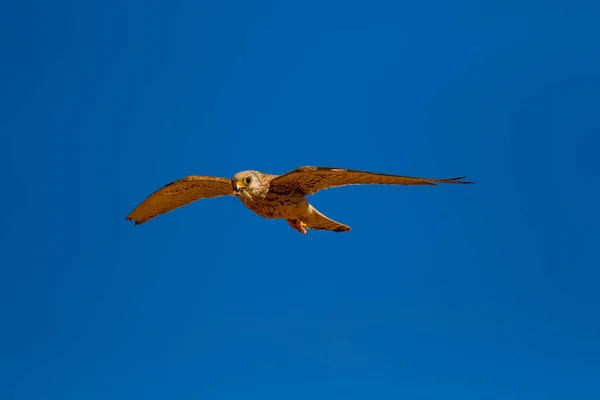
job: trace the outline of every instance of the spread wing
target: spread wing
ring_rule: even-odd
[[[323,189],[348,185],[375,184],[404,185],[435,185],[439,183],[458,184],[470,184],[474,182],[463,181],[464,177],[451,178],[447,179],[438,179],[414,177],[384,174],[336,168],[304,166],[274,178],[271,182],[271,191],[278,193],[287,193],[296,189],[306,195],[313,194]]]
[[[155,217],[203,198],[209,198],[233,194],[231,180],[226,178],[205,176],[189,176],[170,183],[166,185],[149,196],[132,211],[125,219],[134,221],[137,226]]]

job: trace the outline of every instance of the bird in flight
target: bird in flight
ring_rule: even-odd
[[[170,183],[150,195],[125,218],[138,225],[160,215],[200,199],[232,195],[238,198],[246,207],[259,216],[270,219],[285,219],[290,226],[301,234],[306,234],[306,229],[340,232],[350,231],[350,227],[328,218],[315,209],[305,197],[327,188],[351,185],[378,184],[397,185],[472,184],[462,177],[443,179],[435,179],[393,175],[337,168],[304,166],[281,175],[271,175],[252,170],[238,172],[231,178],[207,176],[188,176]]]

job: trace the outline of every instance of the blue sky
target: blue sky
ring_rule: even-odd
[[[51,2],[9,0],[0,4],[0,165],[3,181],[0,244],[0,398],[5,399],[398,399],[599,398],[600,386],[598,211],[598,168],[600,88],[599,7],[591,2],[486,2],[198,1],[144,2],[138,0]],[[303,237],[281,221],[262,220],[232,198],[203,200],[136,227],[123,219],[149,193],[173,180],[192,174],[228,176],[246,168],[279,174],[302,165],[318,165],[431,177],[468,176],[477,185],[424,187],[347,187],[321,192],[309,199],[325,215],[353,227],[350,233],[311,232]]]

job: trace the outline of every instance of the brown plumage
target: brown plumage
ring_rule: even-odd
[[[440,183],[453,184],[472,184],[462,177],[443,179],[422,178],[325,167],[304,166],[282,175],[272,175],[250,170],[237,173],[231,179],[218,177],[202,176],[189,176],[171,183],[153,193],[135,208],[125,219],[134,221],[137,226],[155,217],[200,199],[230,195],[234,195],[249,209],[261,217],[273,219],[285,219],[291,227],[301,233],[306,233],[306,228],[316,230],[326,230],[338,232],[350,231],[350,227],[327,218],[308,203],[306,196],[328,188],[350,185],[378,184],[399,185],[435,185]]]

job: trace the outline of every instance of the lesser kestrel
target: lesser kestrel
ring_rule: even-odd
[[[252,170],[238,172],[230,179],[221,177],[201,176],[189,176],[170,183],[150,195],[125,218],[134,222],[137,226],[155,217],[200,199],[231,195],[235,196],[251,211],[262,217],[272,219],[285,219],[291,227],[300,233],[305,234],[307,229],[346,232],[350,230],[349,226],[337,222],[328,218],[319,212],[307,201],[306,196],[327,188],[349,185],[376,184],[403,185],[435,185],[439,183],[458,184],[472,184],[461,177],[446,179],[434,179],[384,174],[337,168],[303,166],[282,175],[266,174]]]

